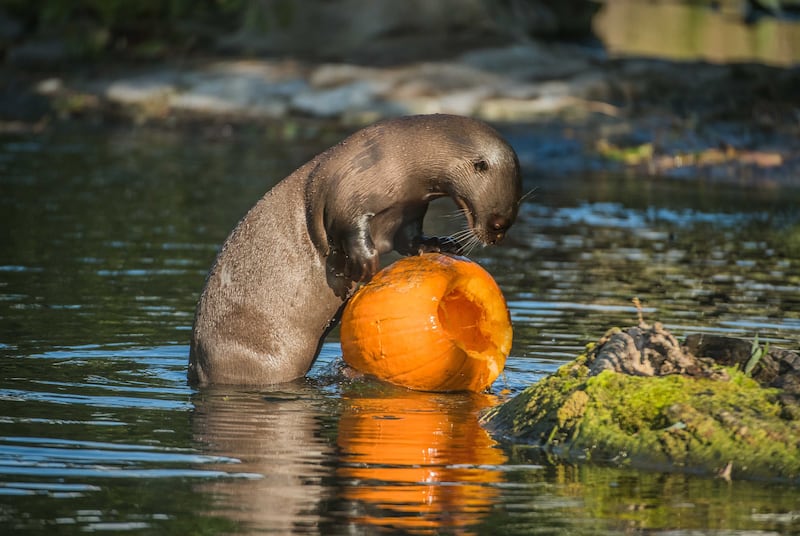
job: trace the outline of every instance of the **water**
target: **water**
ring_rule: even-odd
[[[788,486],[608,467],[575,466],[544,458],[529,447],[497,444],[477,423],[476,413],[551,372],[610,327],[635,323],[634,295],[642,299],[647,320],[661,320],[678,335],[697,331],[730,334],[797,348],[800,323],[800,191],[759,191],[695,181],[665,181],[642,177],[552,177],[528,172],[526,186],[535,188],[506,244],[473,254],[497,279],[509,300],[516,338],[505,374],[486,395],[414,393],[372,383],[343,381],[336,373],[339,351],[334,333],[308,379],[266,390],[189,389],[184,379],[194,304],[216,249],[237,220],[272,183],[342,135],[313,126],[254,127],[246,133],[208,126],[193,133],[74,125],[38,134],[0,136],[0,525],[12,534],[63,533],[199,534],[264,532],[326,534],[392,532],[483,534],[800,534],[800,490]],[[533,150],[523,129],[509,135],[522,156]],[[441,203],[432,212],[444,214],[453,208]],[[447,220],[431,218],[434,232]]]

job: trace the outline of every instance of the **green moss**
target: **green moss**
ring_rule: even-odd
[[[607,370],[589,379],[584,355],[563,367],[555,374],[532,386],[507,403],[494,409],[485,416],[484,421],[490,429],[510,439],[539,445],[550,452],[568,459],[589,459],[597,461],[715,473],[731,462],[734,477],[772,478],[800,482],[800,422],[790,418],[778,398],[779,390],[764,388],[738,370],[724,368],[723,380],[673,375],[654,377],[632,376]]]
[[[492,408],[484,417],[485,422],[491,421],[495,427],[509,431],[514,436],[523,436],[531,441],[544,444],[553,443],[555,434],[566,425],[564,411],[560,419],[558,414],[568,398],[585,384],[588,369],[582,364],[585,359],[585,353],[572,362],[559,368],[557,372],[528,389],[502,406]]]

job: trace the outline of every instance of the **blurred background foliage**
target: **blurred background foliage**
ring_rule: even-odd
[[[19,24],[15,37],[33,36],[63,39],[72,52],[82,56],[90,56],[112,51],[149,55],[165,52],[167,48],[187,49],[210,45],[219,33],[235,30],[242,20],[242,13],[250,2],[245,0],[41,0],[33,2],[26,0],[1,0],[0,7],[6,17]]]
[[[12,60],[30,54],[13,52],[22,42],[50,45],[52,58],[81,60],[106,57],[149,59],[177,56],[191,52],[266,55],[284,55],[329,60],[348,60],[389,63],[419,58],[436,59],[474,48],[538,39],[596,42],[598,37],[613,50],[617,41],[631,42],[649,54],[659,46],[663,32],[673,33],[677,25],[684,48],[713,39],[724,42],[723,49],[738,41],[738,47],[748,47],[754,33],[741,29],[765,21],[796,21],[800,0],[655,0],[647,2],[621,0],[338,0],[0,0],[0,55]],[[787,48],[786,28],[770,24],[755,34],[768,55],[780,54],[779,47]],[[614,28],[597,30],[598,22]]]
[[[135,0],[0,0],[0,53],[22,39],[57,39],[69,49],[70,56],[84,58],[106,54],[151,57],[197,50],[217,52],[283,53],[290,52],[300,55],[322,56],[371,44],[370,39],[383,38],[413,37],[423,42],[436,38],[455,40],[457,50],[463,50],[476,43],[492,43],[536,37],[584,37],[591,34],[591,19],[600,5],[589,0],[406,0],[399,2],[395,0]],[[414,48],[419,52],[425,44]]]

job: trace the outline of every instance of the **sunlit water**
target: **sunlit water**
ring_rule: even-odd
[[[705,61],[716,63],[756,62],[776,66],[791,67],[800,64],[800,25],[797,14],[799,2],[775,0],[757,1],[721,0],[714,1],[658,0],[645,2],[637,0],[613,0],[604,3],[593,23],[594,30],[612,55],[652,57],[683,61]]]
[[[267,532],[332,534],[395,531],[476,534],[787,534],[800,532],[800,489],[780,485],[604,467],[572,466],[544,459],[529,447],[497,444],[477,423],[477,413],[554,370],[610,327],[635,323],[634,296],[642,299],[647,320],[661,320],[678,335],[696,331],[730,334],[797,348],[800,326],[800,192],[780,190],[762,192],[694,181],[678,182],[648,178],[550,177],[536,169],[526,169],[526,186],[537,190],[526,203],[506,244],[472,253],[496,278],[507,296],[515,328],[515,341],[505,374],[486,395],[416,393],[367,382],[343,380],[337,372],[340,350],[334,335],[307,380],[267,390],[193,390],[184,381],[194,303],[216,250],[236,221],[271,184],[341,135],[308,128],[257,129],[230,137],[216,128],[187,135],[154,130],[72,128],[42,134],[0,136],[0,523],[4,533],[111,533],[194,534]],[[534,152],[523,129],[508,135],[526,163]],[[433,210],[432,225],[449,219],[434,217],[453,208],[443,204]]]

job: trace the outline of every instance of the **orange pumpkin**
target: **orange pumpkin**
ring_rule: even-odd
[[[511,347],[512,331],[508,310],[501,291],[491,276],[477,264],[465,258],[435,253],[403,258],[376,274],[370,282],[357,291],[345,308],[342,319],[340,336],[344,360],[355,369],[383,380],[412,389],[431,391],[482,391],[491,385],[501,372]]]

